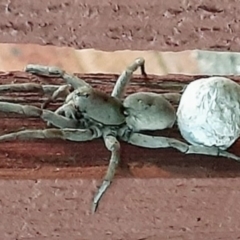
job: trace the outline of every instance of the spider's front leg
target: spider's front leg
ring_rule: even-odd
[[[28,64],[25,69],[25,71],[36,75],[48,77],[60,77],[68,84],[69,84],[75,89],[82,86],[89,86],[89,84],[84,81],[76,76],[66,73],[66,72],[58,67],[52,66],[48,66],[32,64]]]
[[[91,129],[72,129],[64,128],[62,129],[50,128],[48,129],[28,129],[16,132],[5,134],[0,136],[0,142],[3,142],[15,140],[21,140],[42,139],[59,139],[72,141],[83,142],[92,140],[101,136],[99,134],[95,134],[93,130]]]
[[[64,117],[53,112],[48,110],[44,110],[34,106],[28,105],[24,105],[6,102],[0,102],[0,111],[7,113],[15,113],[30,117],[39,117],[55,126],[61,128],[59,129],[54,128],[35,130],[28,129],[16,132],[5,134],[0,136],[0,141],[4,142],[5,141],[9,141],[17,139],[23,140],[22,139],[28,140],[29,139],[44,139],[53,138],[74,141],[89,141],[93,139],[98,138],[102,136],[102,131],[99,126],[92,126],[87,129],[81,128],[82,127],[79,121],[78,121]]]
[[[86,86],[90,85],[84,81],[76,76],[66,73],[65,71],[58,67],[53,66],[49,66],[33,64],[28,64],[24,70],[27,72],[40,76],[49,77],[60,77],[68,84],[69,84],[75,89],[79,87]]]
[[[78,128],[80,123],[76,120],[65,117],[57,114],[49,110],[42,109],[35,106],[28,105],[24,105],[6,102],[1,102],[0,100],[0,112],[11,113],[15,113],[23,115],[27,117],[38,117],[42,119],[47,122],[48,122],[57,127],[62,128]]]
[[[107,133],[108,131],[103,134],[105,145],[110,152],[111,150],[111,156],[107,171],[107,172],[101,185],[97,191],[94,197],[92,205],[92,212],[94,213],[96,210],[98,206],[100,200],[103,195],[107,190],[111,183],[113,179],[120,160],[120,144],[114,135],[111,135],[111,133]]]
[[[0,92],[38,92],[44,94],[52,94],[57,90],[59,89],[59,85],[46,85],[35,83],[31,83],[22,83],[4,84],[0,85]]]
[[[26,66],[25,71],[36,75],[48,77],[61,77],[68,84],[61,86],[53,92],[52,96],[45,101],[42,107],[46,108],[49,103],[54,101],[55,100],[60,97],[64,97],[66,98],[70,93],[71,88],[76,89],[83,86],[91,86],[88,84],[83,80],[79,78],[78,77],[67,73],[63,70],[57,67],[53,66],[49,66],[39,65],[30,64]]]

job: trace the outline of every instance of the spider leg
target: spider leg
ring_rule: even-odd
[[[59,85],[46,85],[34,83],[15,83],[11,84],[4,84],[0,85],[0,92],[37,92],[45,94],[51,94],[56,91],[59,87]]]
[[[189,145],[180,141],[176,139],[166,137],[154,136],[147,135],[139,133],[131,133],[121,137],[121,139],[131,144],[142,147],[149,148],[167,148],[171,147],[176,149],[182,152],[186,152],[188,150],[189,146]]]
[[[54,112],[47,110],[43,110],[42,114],[40,117],[46,122],[48,126],[54,126],[62,129],[65,128],[82,128],[83,124],[80,123],[82,122],[75,120],[77,119],[71,119],[67,117],[65,117]]]
[[[42,139],[60,139],[74,141],[80,142],[85,141],[89,141],[99,137],[100,136],[90,129],[60,129],[51,128],[47,129],[39,130],[34,129],[32,130],[28,129],[16,132],[5,134],[0,136],[0,142],[5,142],[15,140],[21,140]]]
[[[23,105],[14,103],[4,102],[1,101],[0,104],[0,110],[1,112],[10,113],[15,113],[31,117],[37,117],[41,116],[42,112],[43,111],[39,108],[34,106],[28,105]]]
[[[141,69],[141,74],[145,76],[147,75],[145,71],[145,60],[142,58],[137,58],[132,65],[128,66],[126,70],[122,72],[122,73],[117,80],[113,89],[111,96],[121,99],[123,97],[126,87],[130,81],[131,78],[134,72],[140,67]]]
[[[42,108],[46,108],[49,104],[49,103],[54,102],[57,98],[62,97],[65,99],[66,99],[66,98],[70,93],[71,85],[69,84],[65,85],[62,85],[57,88],[52,94],[52,96],[47,99],[42,105]]]
[[[94,197],[92,205],[92,212],[94,213],[96,210],[98,206],[100,200],[103,195],[107,190],[113,180],[113,178],[115,174],[116,169],[118,166],[120,159],[120,144],[116,138],[117,137],[115,137],[111,135],[105,135],[104,138],[105,145],[110,152],[111,150],[111,156],[107,171],[107,172],[101,185],[97,191]]]
[[[73,102],[70,102],[66,103],[61,106],[55,110],[55,112],[56,114],[64,116],[68,118],[77,120],[79,118],[76,115],[76,113],[78,113],[75,107],[72,103]]]
[[[61,69],[57,67],[53,66],[48,66],[33,64],[29,64],[25,67],[24,71],[27,72],[37,75],[41,76],[50,77],[62,77],[64,73],[65,72]]]
[[[236,160],[236,161],[240,161],[240,157],[236,156],[236,155],[223,150],[221,150],[215,147],[197,146],[189,145],[176,139],[164,137],[152,136],[142,134],[138,133],[129,133],[127,137],[123,135],[122,139],[134,145],[142,147],[151,148],[166,148],[171,147],[176,149],[183,153],[188,154],[199,154],[203,155],[220,156],[225,157]]]
[[[30,64],[26,66],[25,71],[34,74],[41,76],[50,77],[61,77],[68,84],[61,86],[53,92],[52,96],[45,101],[42,106],[42,108],[46,108],[48,104],[60,97],[64,97],[66,98],[70,93],[71,86],[75,90],[76,89],[83,86],[91,86],[83,80],[79,78],[76,76],[69,74],[57,67],[51,66],[49,66],[37,65]]]
[[[42,65],[28,64],[25,69],[25,71],[36,75],[48,77],[59,77],[63,78],[66,83],[71,85],[74,89],[77,89],[79,87],[87,85],[87,86],[90,84],[88,84],[83,80],[79,78],[78,77],[67,73],[63,70],[57,67],[53,66],[46,66]]]
[[[47,110],[43,110],[37,107],[29,105],[24,105],[6,102],[1,102],[0,100],[0,112],[11,113],[15,113],[23,115],[29,117],[39,117],[43,119],[44,121],[48,122],[57,127],[62,128],[78,128],[79,126],[79,122],[73,119],[68,118],[57,114],[51,111]]]
[[[186,154],[198,154],[214,156],[219,156],[224,157],[238,161],[240,161],[240,157],[234,154],[228,152],[224,150],[222,150],[218,148],[213,146],[214,147],[200,146],[201,145],[197,146],[190,145],[188,150],[187,150]]]
[[[44,110],[42,115],[41,118],[45,121],[47,122],[47,126],[53,126],[51,125],[61,128],[86,128],[88,125],[89,127],[88,122],[80,112],[76,110],[74,106],[70,102],[60,106],[55,112],[47,111],[49,110]]]

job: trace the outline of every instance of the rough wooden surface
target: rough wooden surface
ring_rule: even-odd
[[[18,179],[25,178],[29,179],[46,178],[72,178],[76,177],[89,178],[100,178],[103,176],[107,166],[110,154],[106,149],[101,139],[95,140],[91,142],[79,143],[54,139],[50,140],[13,141],[0,144],[0,178],[13,178]],[[240,176],[240,164],[232,160],[221,158],[196,155],[185,155],[173,149],[148,149],[136,147],[122,142],[121,157],[123,165],[118,171],[117,177],[137,177],[142,178],[163,177],[167,178],[172,177],[197,177],[201,178],[210,177],[233,177]],[[127,90],[127,94],[139,91],[151,91],[160,93],[169,92],[179,92],[189,82],[201,76],[191,76],[177,75],[159,76],[149,75],[146,79],[139,75],[135,75]],[[46,127],[45,123],[39,119],[35,118],[28,118],[14,114],[6,114],[0,113],[0,134],[19,130],[23,128],[42,128]],[[22,72],[13,72],[9,73],[1,73],[0,78],[1,84],[31,82],[40,83],[63,84],[62,79],[56,78],[44,78],[35,76]],[[33,105],[40,106],[46,96],[36,92],[16,93],[5,92],[1,93],[0,100]],[[78,75],[82,78],[97,88],[109,93],[112,89],[118,75],[111,75],[95,74],[93,75]],[[165,136],[169,136],[181,139],[181,137],[176,127],[171,129],[156,133]],[[240,141],[238,142],[229,150],[234,153],[239,154]],[[62,98],[49,107],[53,110],[62,103]],[[240,82],[240,77],[232,77],[232,79]]]

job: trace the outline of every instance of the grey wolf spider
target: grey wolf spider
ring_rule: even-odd
[[[90,141],[96,138],[103,138],[106,147],[111,153],[108,169],[101,185],[94,196],[92,206],[92,212],[96,211],[99,201],[110,185],[112,181],[117,167],[120,160],[120,144],[118,139],[140,147],[153,148],[165,148],[172,147],[186,154],[193,153],[227,157],[239,160],[235,155],[219,149],[213,151],[211,147],[202,145],[189,145],[176,139],[158,136],[145,135],[140,132],[143,130],[160,130],[172,127],[176,120],[176,113],[174,108],[167,99],[168,94],[159,94],[147,92],[138,92],[130,95],[123,99],[125,89],[129,83],[133,73],[139,68],[141,68],[141,73],[146,76],[144,65],[144,59],[138,58],[120,75],[110,95],[93,88],[83,80],[56,67],[52,67],[37,65],[28,65],[24,71],[43,76],[61,77],[65,80],[66,84],[58,86],[29,83],[20,84],[0,85],[0,91],[26,91],[36,89],[45,93],[51,93],[51,97],[43,104],[42,108],[29,105],[24,105],[7,102],[0,102],[0,111],[10,113],[10,112],[24,115],[28,117],[39,117],[53,127],[44,129],[34,130],[29,129],[7,134],[0,136],[0,141],[8,141],[16,139],[38,139],[57,138],[66,140],[79,142]],[[65,102],[55,112],[45,109],[49,103],[61,96],[65,97]],[[179,94],[171,95],[174,99],[179,99]],[[181,112],[179,109],[178,113],[181,127]]]

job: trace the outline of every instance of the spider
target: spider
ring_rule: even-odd
[[[0,136],[0,141],[8,141],[16,139],[37,139],[58,138],[73,141],[90,141],[96,138],[102,137],[106,147],[111,153],[108,169],[101,185],[94,196],[92,206],[92,212],[96,211],[100,199],[112,182],[115,172],[120,160],[120,146],[119,139],[138,146],[166,148],[171,146],[180,150],[186,146],[179,141],[174,139],[163,137],[158,138],[157,144],[154,144],[153,137],[141,133],[142,130],[159,130],[172,127],[176,119],[176,112],[174,108],[164,96],[156,93],[140,92],[129,95],[123,100],[124,91],[130,80],[134,71],[141,67],[141,73],[146,76],[144,64],[144,59],[138,58],[119,76],[113,89],[111,95],[109,95],[92,87],[83,80],[73,75],[71,75],[56,67],[51,67],[31,64],[26,67],[25,71],[30,73],[48,77],[61,77],[65,80],[66,84],[57,86],[53,85],[44,85],[33,83],[14,84],[6,85],[0,85],[0,91],[28,91],[37,90],[46,94],[51,93],[51,96],[43,104],[41,109],[35,106],[18,104],[7,102],[0,102],[0,111],[8,113],[16,113],[24,115],[28,117],[39,117],[47,123],[50,128],[35,130],[28,129],[16,132],[10,133]],[[60,97],[65,97],[65,102],[54,112],[46,109],[49,103]]]
[[[83,80],[56,67],[52,67],[37,65],[28,65],[25,70],[30,73],[48,77],[61,77],[65,80],[66,84],[58,86],[29,83],[20,84],[0,85],[0,91],[28,91],[37,89],[46,94],[51,92],[51,96],[43,104],[42,108],[29,105],[24,105],[7,102],[0,102],[0,111],[8,113],[12,112],[22,114],[28,117],[38,117],[47,122],[50,128],[35,130],[29,129],[7,134],[0,136],[0,141],[9,141],[15,139],[32,139],[41,138],[45,139],[50,138],[58,138],[66,140],[82,142],[86,141],[90,141],[96,138],[103,138],[106,147],[111,153],[110,159],[107,171],[101,184],[93,198],[92,207],[92,212],[95,212],[100,201],[103,195],[109,187],[113,179],[115,172],[120,160],[120,144],[118,140],[122,140],[137,146],[149,148],[163,148],[172,147],[186,154],[192,153],[222,156],[239,160],[237,156],[220,149],[213,151],[209,146],[191,145],[172,138],[157,136],[146,135],[140,132],[144,130],[160,130],[172,127],[176,120],[176,112],[174,108],[167,99],[173,97],[176,101],[180,99],[180,95],[159,94],[148,92],[138,92],[130,95],[123,99],[125,89],[129,83],[133,73],[139,68],[144,76],[147,76],[145,70],[143,58],[138,58],[120,75],[110,95],[93,88]],[[65,97],[65,102],[54,112],[46,109],[49,103],[59,97]],[[181,133],[181,115],[178,108],[178,121]],[[188,112],[187,107],[183,111]],[[187,88],[183,94],[187,93]],[[188,142],[188,138],[183,134]],[[182,96],[180,103],[181,104],[183,98]]]

